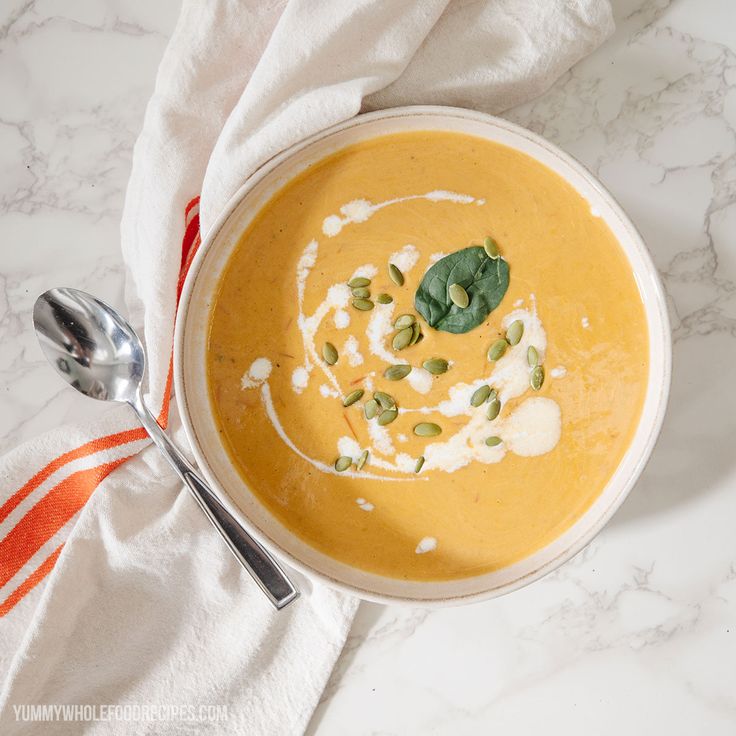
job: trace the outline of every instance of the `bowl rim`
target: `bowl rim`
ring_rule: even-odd
[[[249,533],[276,557],[306,576],[341,592],[377,603],[406,605],[425,608],[439,608],[483,601],[513,592],[545,576],[575,556],[596,537],[628,496],[647,464],[661,432],[671,386],[672,352],[671,330],[664,289],[659,275],[641,235],[616,199],[582,163],[541,136],[505,119],[460,107],[429,105],[416,105],[392,108],[363,113],[314,134],[268,159],[241,184],[205,234],[189,268],[181,293],[175,323],[173,359],[173,376],[176,401],[187,438],[200,470],[221,502]],[[655,303],[652,307],[644,305],[648,316],[651,310],[657,314],[663,345],[661,383],[655,388],[648,382],[646,396],[657,387],[656,410],[640,452],[617,494],[588,527],[561,552],[526,574],[487,590],[437,598],[421,598],[374,592],[336,579],[300,560],[263,532],[232,500],[217,478],[200,446],[190,414],[186,394],[184,370],[184,353],[186,345],[186,321],[197,277],[214,242],[243,199],[257,184],[282,163],[304,149],[333,134],[385,118],[423,116],[462,118],[499,127],[545,149],[569,167],[591,187],[620,220],[638,249]],[[582,519],[592,510],[591,505],[578,520]]]

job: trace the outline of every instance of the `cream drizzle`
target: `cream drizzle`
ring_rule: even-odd
[[[306,317],[303,310],[304,298],[307,279],[316,262],[319,247],[316,240],[312,240],[306,247],[297,264],[297,281],[298,311],[297,324],[301,333],[305,352],[305,363],[294,370],[292,376],[292,387],[296,394],[301,394],[308,384],[310,374],[316,365],[320,367],[335,391],[342,394],[340,386],[334,374],[324,361],[320,360],[316,350],[314,338],[322,321],[331,310],[345,310],[351,297],[350,288],[344,283],[334,284],[329,288],[325,299],[310,317]]]
[[[366,332],[369,343],[369,349],[372,354],[389,364],[398,364],[407,365],[409,361],[388,349],[387,345],[389,336],[393,333],[394,313],[394,303],[386,304],[376,304],[367,323]],[[406,379],[415,391],[422,394],[428,393],[432,386],[432,375],[422,368],[413,367]]]
[[[416,554],[423,554],[435,550],[437,546],[437,538],[427,536],[421,539],[416,548],[415,551]]]
[[[257,358],[253,362],[248,370],[241,378],[241,389],[245,389],[258,387],[269,378],[272,370],[272,366],[271,361],[266,358]]]
[[[280,438],[292,451],[317,469],[324,473],[343,476],[376,480],[399,481],[409,482],[414,479],[408,478],[394,477],[377,475],[363,469],[359,472],[351,469],[339,472],[332,466],[310,457],[300,450],[287,434],[279,418],[274,405],[269,385],[266,381],[261,387],[261,397],[267,416]],[[359,453],[350,456],[358,457]]]
[[[343,309],[337,309],[334,314],[333,319],[335,326],[339,329],[344,329],[349,326],[351,321],[349,313]]]
[[[392,253],[387,262],[395,265],[405,274],[411,271],[417,263],[420,257],[418,249],[412,244],[407,244],[399,251]]]
[[[515,320],[521,320],[525,327],[522,339],[516,346],[510,347],[502,358],[496,362],[490,374],[470,383],[458,383],[448,389],[448,398],[435,405],[415,408],[403,407],[399,409],[401,414],[416,412],[422,414],[439,413],[447,417],[468,416],[470,420],[449,439],[428,444],[424,450],[425,468],[453,472],[475,460],[488,464],[501,461],[508,450],[523,456],[534,456],[548,452],[556,446],[561,433],[561,418],[558,405],[553,400],[542,397],[527,398],[511,415],[489,422],[486,417],[487,405],[475,408],[470,405],[470,398],[475,390],[485,383],[497,389],[502,404],[529,391],[529,370],[526,357],[529,345],[535,345],[542,361],[546,350],[546,334],[536,311],[535,301],[532,295],[532,310],[516,309],[503,318],[501,327],[506,328]],[[485,446],[485,439],[492,434],[501,437],[502,443],[494,447]]]
[[[366,465],[394,472],[408,473],[413,471],[416,460],[409,458],[412,467],[402,460],[401,454],[397,456],[394,463],[377,456],[382,448],[382,441],[388,442],[383,448],[389,450],[383,455],[393,455],[395,451],[389,434],[386,427],[382,427],[375,422],[369,422],[369,432],[373,443],[369,448],[369,456]],[[338,456],[358,457],[364,450],[353,437],[343,436],[338,439],[337,446]],[[385,480],[399,480],[408,481],[413,479],[407,478],[381,477]],[[361,477],[367,477],[364,473]],[[419,480],[427,480],[425,477]]]
[[[563,378],[567,373],[567,369],[563,366],[557,366],[552,368],[549,373],[551,377],[556,379],[559,378]]]
[[[353,335],[349,335],[344,344],[343,348],[343,352],[346,356],[351,367],[355,367],[364,363],[364,356],[360,353],[358,340]]]
[[[340,208],[340,215],[335,214],[327,216],[323,221],[322,230],[326,236],[333,237],[339,234],[346,225],[365,222],[375,213],[386,207],[409,201],[422,199],[434,202],[447,201],[465,204],[475,203],[479,206],[485,204],[485,199],[477,199],[469,195],[461,194],[444,190],[435,190],[425,194],[408,196],[395,198],[378,203],[374,203],[364,199],[357,199],[347,203]]]

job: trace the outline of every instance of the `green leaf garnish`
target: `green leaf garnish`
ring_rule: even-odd
[[[509,282],[509,265],[503,258],[490,258],[482,246],[472,246],[448,255],[438,261],[428,270],[418,288],[415,297],[415,307],[430,326],[438,330],[457,334],[466,333],[482,323],[491,311],[499,305],[508,288]],[[462,308],[453,303],[449,291],[452,284],[458,284],[464,288],[469,297],[468,307]]]

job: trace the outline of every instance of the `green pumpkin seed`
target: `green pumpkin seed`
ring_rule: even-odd
[[[484,384],[477,389],[472,395],[470,401],[471,406],[478,407],[482,405],[486,400],[490,394],[491,389],[488,385]]]
[[[538,391],[540,390],[544,382],[545,374],[543,366],[538,365],[531,371],[530,382],[531,386],[533,390]]]
[[[368,299],[361,298],[357,299],[352,299],[352,306],[357,309],[361,311],[371,311],[374,307],[374,303]]]
[[[419,330],[418,329],[418,334],[415,341],[411,343],[413,344],[417,344],[421,342],[424,338],[424,334]]]
[[[370,297],[371,293],[369,288],[365,287],[361,287],[352,289],[352,293],[353,297],[360,298],[364,298],[366,299]]]
[[[322,355],[325,362],[329,365],[335,365],[338,360],[338,352],[334,345],[329,342],[325,342],[322,351]]]
[[[469,303],[469,297],[465,289],[459,283],[454,283],[449,286],[448,293],[451,300],[455,305],[462,309],[468,307]]]
[[[527,360],[530,367],[532,368],[536,367],[539,363],[539,357],[537,349],[533,346],[529,346],[527,353]]]
[[[488,403],[489,403],[497,399],[498,394],[495,388],[491,388],[490,392],[487,399]]]
[[[396,419],[398,415],[398,411],[395,409],[388,409],[383,411],[382,411],[378,418],[378,424],[382,426],[387,425],[391,423]]]
[[[520,341],[524,331],[524,323],[520,320],[516,320],[508,327],[506,334],[506,339],[511,346],[517,345]]]
[[[492,237],[488,236],[489,237],[485,237],[483,246],[486,253],[490,258],[495,259],[499,257],[499,249],[497,244]]]
[[[409,346],[413,336],[413,331],[411,327],[407,327],[401,330],[393,337],[392,345],[394,350],[402,350]]]
[[[393,302],[393,297],[386,293],[382,293],[377,296],[376,301],[381,304],[388,304]]]
[[[412,336],[411,340],[409,344],[411,346],[419,342],[423,337],[419,323],[415,322],[412,326]]]
[[[348,282],[348,285],[351,289],[367,287],[371,285],[371,279],[364,277],[355,277]]]
[[[349,468],[350,468],[353,462],[351,457],[345,456],[341,456],[337,458],[334,464],[335,469],[339,472],[343,472]]]
[[[424,456],[420,456],[417,460],[415,466],[414,471],[417,475],[420,472],[425,462],[425,460]]]
[[[397,364],[388,367],[384,372],[384,377],[389,380],[394,381],[403,380],[411,371],[411,365]]]
[[[364,450],[357,461],[356,468],[359,472],[363,468],[369,456],[369,450]]]
[[[405,281],[403,274],[399,268],[394,264],[390,263],[388,267],[389,275],[392,281],[399,286],[403,286]]]
[[[396,407],[396,403],[392,396],[384,392],[374,392],[374,399],[382,409],[393,409]]]
[[[487,357],[489,361],[497,361],[505,354],[508,344],[505,339],[497,339],[491,346],[488,351]]]
[[[396,320],[394,324],[394,328],[398,330],[403,328],[410,327],[416,323],[416,317],[411,314],[401,314]]]
[[[501,406],[501,402],[497,398],[488,403],[487,416],[488,420],[492,421],[496,419],[500,412]]]
[[[423,368],[433,375],[440,375],[445,373],[449,368],[448,361],[440,358],[433,358],[424,361]]]
[[[363,389],[356,389],[343,398],[343,406],[347,407],[350,406],[359,400],[365,393]]]
[[[428,422],[423,422],[416,425],[413,430],[415,435],[425,437],[433,437],[441,434],[442,430],[440,426],[434,423]]]
[[[490,447],[493,447],[499,445],[502,441],[500,437],[496,436],[490,436],[485,440],[485,444]]]
[[[374,418],[377,414],[379,409],[379,403],[374,399],[370,399],[365,403],[364,408],[365,417],[369,420]]]

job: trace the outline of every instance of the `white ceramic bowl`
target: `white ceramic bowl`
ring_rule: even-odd
[[[640,235],[612,197],[582,165],[540,137],[507,121],[464,109],[437,107],[409,107],[364,114],[319,134],[275,157],[244,183],[206,237],[192,265],[183,292],[176,325],[175,350],[175,383],[178,406],[199,467],[234,515],[265,546],[306,575],[366,599],[389,603],[401,602],[424,606],[467,603],[509,592],[542,577],[576,554],[599,532],[625,498],[639,476],[653,448],[663,420],[670,383],[671,345],[667,313],[661,283]],[[324,555],[295,536],[261,504],[233,467],[217,431],[207,387],[205,358],[208,318],[217,284],[237,241],[259,210],[279,188],[308,166],[345,146],[380,135],[411,130],[448,130],[474,135],[520,150],[554,170],[591,203],[617,237],[632,266],[645,308],[650,338],[648,387],[641,417],[633,441],[612,478],[585,514],[554,542],[521,561],[497,571],[460,580],[433,582],[404,581],[364,572]]]

